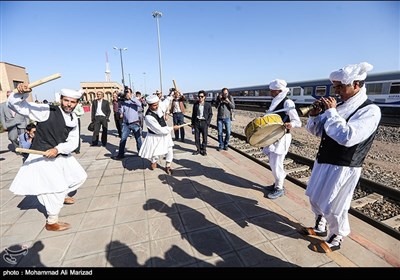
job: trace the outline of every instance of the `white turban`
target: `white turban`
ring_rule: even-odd
[[[82,97],[83,91],[81,90],[75,91],[77,90],[65,89],[61,89],[60,94],[61,95],[63,96],[72,98],[79,99]]]
[[[159,102],[159,99],[157,95],[150,95],[146,97],[146,103],[149,104],[153,104]]]
[[[276,79],[272,81],[271,81],[269,85],[269,89],[272,90],[282,90],[282,91],[286,89],[287,84],[286,81],[280,79]]]
[[[373,69],[372,65],[366,62],[363,62],[358,64],[348,65],[338,70],[331,73],[329,78],[331,82],[336,81],[340,81],[342,84],[347,85],[351,84],[355,81],[361,80],[359,81],[361,81],[365,80],[367,76],[367,72]]]
[[[273,98],[270,106],[268,110],[268,112],[272,112],[278,105],[287,95],[288,91],[289,93],[289,88],[286,87],[287,85],[286,81],[280,79],[276,79],[272,81],[271,81],[269,85],[269,89],[272,90],[281,90],[281,92]]]

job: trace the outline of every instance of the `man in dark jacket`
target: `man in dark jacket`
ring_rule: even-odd
[[[216,151],[220,151],[221,149],[228,150],[230,136],[231,134],[231,119],[232,115],[231,114],[233,109],[235,109],[235,105],[234,100],[230,94],[228,88],[223,88],[218,96],[216,100],[216,104],[215,105],[217,109],[217,118],[218,138],[219,146]],[[223,131],[224,126],[226,132],[224,138]]]
[[[91,111],[91,120],[94,124],[94,129],[92,138],[92,142],[91,146],[97,146],[99,138],[100,127],[102,128],[102,132],[101,141],[103,146],[105,147],[107,143],[107,135],[109,118],[111,113],[110,105],[109,101],[104,99],[104,93],[100,91],[96,93],[97,99],[93,101]]]
[[[192,128],[194,128],[195,143],[197,150],[192,154],[195,155],[200,154],[204,156],[207,155],[206,148],[207,144],[208,130],[213,115],[211,105],[210,103],[205,102],[205,98],[206,94],[204,90],[200,90],[198,93],[198,100],[193,106],[191,121]],[[202,143],[200,143],[200,133],[202,136]]]

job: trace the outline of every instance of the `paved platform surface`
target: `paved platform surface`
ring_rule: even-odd
[[[52,232],[44,229],[45,221],[44,209],[34,196],[14,196],[8,189],[22,162],[22,158],[8,151],[9,142],[6,133],[1,134],[1,263],[1,268],[14,267],[212,267],[216,266],[237,267],[400,267],[400,242],[392,237],[377,230],[354,217],[350,216],[352,232],[343,242],[341,250],[326,254],[314,252],[309,248],[319,239],[300,235],[296,229],[301,224],[313,226],[314,218],[303,189],[286,180],[286,196],[273,200],[266,199],[261,188],[274,182],[271,172],[233,151],[216,151],[217,143],[214,139],[209,140],[208,156],[191,155],[195,148],[190,128],[186,126],[186,139],[184,143],[175,140],[173,170],[173,176],[166,175],[164,170],[165,160],[155,171],[149,170],[150,162],[136,156],[135,139],[128,139],[126,158],[121,161],[112,160],[119,143],[113,119],[109,124],[108,146],[90,147],[91,133],[86,129],[90,118],[87,112],[82,119],[82,144],[81,153],[75,156],[87,171],[88,179],[75,195],[76,204],[64,206],[60,214],[60,220],[72,224],[72,229],[60,232]],[[10,259],[8,251],[17,251],[24,248],[28,249]]]

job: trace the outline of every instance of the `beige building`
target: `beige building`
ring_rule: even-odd
[[[29,76],[26,71],[25,67],[19,66],[4,62],[0,62],[0,102],[6,102],[6,94],[8,90],[14,90],[20,82],[24,82],[29,83]],[[112,95],[114,92],[118,93],[123,91],[123,86],[116,82],[81,82],[80,86],[84,91],[82,99],[91,103],[96,98],[96,94],[99,90],[104,93],[104,98],[110,101],[112,100]],[[33,102],[32,95],[26,100],[29,102]]]
[[[4,62],[0,62],[0,103],[5,102],[7,98],[6,94],[8,90],[14,90],[18,84],[24,82],[29,83],[29,76],[26,71],[25,67],[20,66]],[[32,102],[32,96],[30,95],[27,100]]]
[[[90,102],[96,99],[96,93],[100,91],[104,93],[104,99],[111,101],[112,99],[112,95],[114,92],[118,93],[122,91],[123,91],[123,86],[118,83],[114,82],[81,82],[80,84],[80,88],[84,90],[84,92],[82,98],[84,101],[88,101]]]

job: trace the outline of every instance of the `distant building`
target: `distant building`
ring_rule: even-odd
[[[80,84],[80,88],[84,90],[84,94],[83,94],[82,98],[84,101],[88,101],[90,102],[96,99],[96,94],[99,90],[100,91],[104,93],[104,98],[107,100],[111,101],[112,99],[112,95],[114,92],[118,93],[123,91],[123,86],[116,82],[81,82]]]
[[[5,62],[0,62],[0,103],[5,102],[7,98],[6,94],[8,90],[14,90],[18,84],[24,82],[29,83],[29,76],[26,71],[25,67],[20,66],[12,64]],[[27,101],[32,102],[32,94],[28,97]]]
[[[29,76],[26,71],[25,67],[20,66],[11,64],[6,62],[0,62],[0,102],[5,102],[6,98],[6,94],[8,90],[14,90],[20,82],[24,82],[29,83]],[[83,100],[90,102],[96,99],[96,94],[99,90],[104,93],[104,98],[110,101],[112,100],[112,95],[114,92],[118,93],[123,91],[123,85],[116,82],[80,82],[80,88],[84,90],[84,93],[82,97]],[[27,100],[29,102],[33,102],[32,93]],[[57,96],[59,99],[59,94],[55,92],[55,99],[57,102]]]

